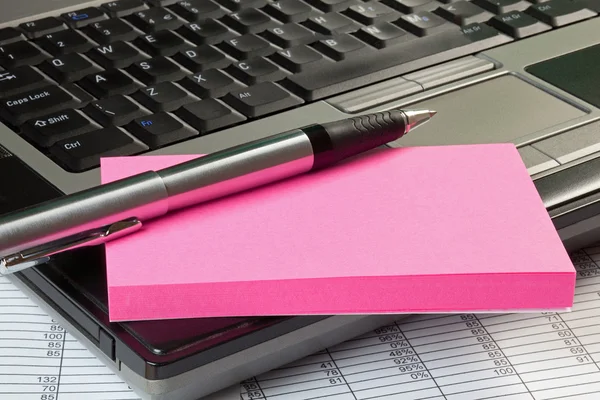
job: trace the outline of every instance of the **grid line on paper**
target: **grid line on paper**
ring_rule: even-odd
[[[349,384],[348,383],[341,370],[338,366],[335,360],[328,349],[325,349],[326,352],[329,356],[335,367],[340,374],[341,378],[343,379],[354,399],[355,400],[357,400],[356,395]]]
[[[60,388],[62,372],[62,367],[66,349],[66,338],[67,334],[65,330],[65,332],[63,335],[62,342],[62,346],[61,357],[58,371],[57,388],[56,396],[56,400],[59,400],[60,394]]]
[[[510,360],[506,355],[503,349],[499,346],[498,345],[499,350],[503,353],[502,354],[507,361],[511,368],[515,369],[515,371],[516,371],[515,367]],[[480,322],[483,329],[485,330],[486,334],[492,337],[485,325],[482,323],[476,315],[474,315],[475,319]],[[517,374],[521,383],[524,385],[527,390],[527,391],[533,398],[533,395],[520,375]]]
[[[436,381],[432,374],[414,348],[414,347],[410,342],[409,338],[408,338],[403,330],[398,324],[397,322],[394,322],[395,325],[399,330],[405,337],[410,347],[414,352],[416,356],[424,367],[427,372],[439,391],[441,395],[445,399],[446,399],[439,385]]]

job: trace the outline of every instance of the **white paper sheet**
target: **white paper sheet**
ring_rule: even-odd
[[[130,388],[76,340],[29,299],[5,277],[0,277],[0,399],[21,400],[121,400],[140,399]]]

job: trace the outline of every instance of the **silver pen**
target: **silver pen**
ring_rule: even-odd
[[[0,217],[0,274],[6,275],[47,262],[52,255],[81,247],[101,244],[139,230],[143,221],[159,217],[175,210],[328,166],[339,161],[396,140],[431,118],[436,112],[428,110],[414,111],[389,110],[323,124],[316,124],[282,133],[220,151],[160,170],[146,172],[56,199]]]

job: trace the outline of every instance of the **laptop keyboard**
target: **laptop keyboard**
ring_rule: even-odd
[[[101,156],[136,155],[202,135],[217,134],[221,130],[408,72],[595,17],[600,8],[598,0],[440,0],[394,0],[372,1],[344,0],[188,0],[120,0],[55,16],[34,20],[0,30],[0,120],[67,171],[80,172],[97,167]]]

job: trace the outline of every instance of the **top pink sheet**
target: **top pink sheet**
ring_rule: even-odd
[[[514,145],[508,144],[397,148],[373,153],[330,168],[187,209],[150,222],[139,232],[106,245],[110,319],[114,321],[225,316],[366,313],[446,312],[566,309],[572,305],[576,273]],[[151,169],[156,170],[195,157],[191,156],[149,156],[102,159],[102,179],[104,183]]]

